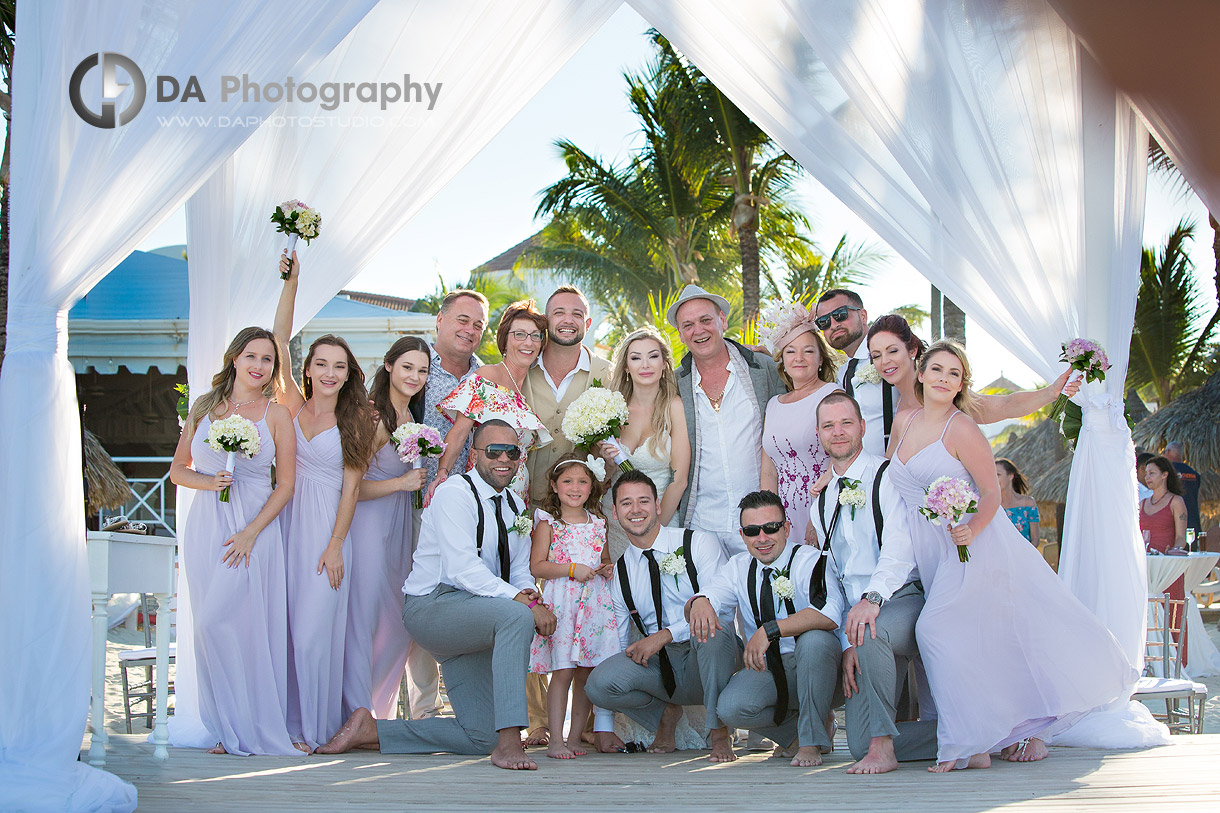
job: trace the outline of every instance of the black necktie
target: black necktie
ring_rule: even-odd
[[[773,676],[777,694],[777,700],[773,718],[776,725],[780,725],[787,716],[788,710],[788,687],[780,649],[780,640],[776,639],[769,644],[766,653],[766,663]],[[760,616],[764,625],[770,621],[775,621],[776,617],[771,577],[773,569],[765,566],[762,572],[762,582],[760,590]]]
[[[501,513],[502,495],[496,495],[491,497],[495,507],[498,538],[497,543],[497,549],[499,560],[500,577],[504,582],[510,582],[510,558],[508,540],[508,530]]]
[[[831,538],[839,520],[843,504],[839,498],[844,488],[847,478],[841,476],[838,480],[838,485],[839,493],[836,497],[836,503],[827,534],[826,545],[829,549]]]
[[[849,360],[843,382],[844,389],[848,396],[854,396],[854,379],[856,370],[860,360],[856,357]]]
[[[655,551],[650,548],[642,552],[647,560],[652,593],[658,628],[658,632],[665,627],[664,622],[660,574],[660,569],[655,557]],[[676,689],[676,680],[668,654],[663,646],[658,653],[663,686],[671,699]]]

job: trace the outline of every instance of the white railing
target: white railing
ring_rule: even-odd
[[[175,517],[172,498],[167,492],[169,485],[169,468],[173,457],[114,457],[113,461],[123,470],[125,464],[164,464],[164,473],[159,476],[126,476],[133,493],[132,499],[122,508],[109,512],[112,515],[121,513],[130,520],[143,522],[152,526],[160,526],[170,534],[176,536]],[[99,511],[99,527],[104,518]]]

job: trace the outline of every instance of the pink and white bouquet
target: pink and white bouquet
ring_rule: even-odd
[[[958,524],[965,514],[977,512],[979,495],[967,480],[945,476],[937,479],[927,488],[924,503],[918,510],[934,525],[939,526],[946,521],[950,526]],[[966,562],[970,559],[968,546],[958,545],[959,562]]]
[[[418,423],[405,423],[397,427],[391,437],[395,444],[400,460],[411,465],[413,469],[421,467],[423,459],[431,457],[438,458],[443,454],[446,446],[439,432],[434,428]],[[422,509],[422,492],[416,491],[413,498],[414,508]]]
[[[271,220],[276,226],[276,231],[287,235],[284,252],[290,259],[298,239],[303,239],[307,245],[319,234],[321,217],[318,211],[309,207],[301,201],[293,199],[279,204],[271,216]],[[282,273],[281,278],[287,280],[288,276]]]
[[[627,404],[622,394],[598,385],[596,379],[593,385],[574,400],[567,410],[561,424],[561,432],[576,446],[588,451],[599,442],[606,442],[615,448],[614,460],[622,471],[634,469],[617,439],[621,429],[628,422],[629,414]]]
[[[1089,339],[1076,338],[1061,345],[1062,349],[1060,360],[1069,364],[1072,369],[1083,373],[1085,382],[1102,381],[1111,366],[1107,355],[1101,345]],[[1060,393],[1052,405],[1051,418],[1059,421],[1061,432],[1073,448],[1080,431],[1082,417],[1080,407],[1070,401],[1065,394]]]
[[[253,421],[235,413],[226,418],[213,422],[210,426],[206,443],[210,448],[227,453],[225,471],[232,473],[238,452],[248,459],[258,454],[261,448],[261,441],[257,427]],[[226,486],[219,493],[219,501],[229,503],[230,486]]]

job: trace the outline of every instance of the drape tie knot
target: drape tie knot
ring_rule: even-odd
[[[48,305],[23,303],[9,299],[7,320],[5,355],[10,356],[19,353],[51,353],[66,358],[68,343],[68,310]]]

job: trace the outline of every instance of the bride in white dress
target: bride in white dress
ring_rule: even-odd
[[[686,487],[691,452],[685,417],[676,382],[672,352],[667,341],[654,327],[643,327],[629,334],[620,344],[615,354],[610,388],[623,394],[629,408],[629,422],[622,430],[619,440],[632,465],[652,479],[657,489],[661,523],[672,526],[678,525],[677,510]],[[707,747],[705,738],[699,733],[703,727],[703,708],[688,706],[676,730],[675,739],[678,749],[702,749]],[[636,741],[650,744],[654,735],[624,715],[616,714],[616,732],[625,742]],[[607,523],[607,535],[611,558],[616,560],[628,546],[627,538],[618,523],[611,519]],[[609,450],[602,448],[610,472],[618,471]],[[608,489],[604,505],[607,517],[613,517]]]

